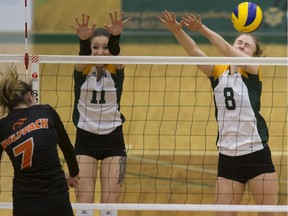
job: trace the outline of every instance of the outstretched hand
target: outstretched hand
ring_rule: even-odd
[[[77,32],[78,36],[81,40],[86,40],[90,38],[93,33],[93,32],[96,27],[96,23],[93,23],[91,27],[89,24],[90,15],[88,13],[87,15],[83,13],[82,14],[82,20],[83,21],[79,22],[78,17],[75,17],[75,21],[76,23],[75,25],[71,24],[71,27]]]
[[[174,12],[171,12],[171,13],[166,10],[162,12],[162,16],[157,18],[159,18],[159,19],[169,31],[174,32],[178,31],[183,27],[184,23],[183,19],[180,23],[177,20]]]
[[[112,12],[109,12],[109,14],[111,22],[108,26],[108,24],[104,24],[104,26],[108,32],[112,35],[116,36],[121,34],[124,27],[124,24],[132,18],[130,17],[126,18],[128,19],[123,20],[124,16],[124,12],[123,11],[118,19],[118,12],[116,11],[114,11],[114,15]]]
[[[190,15],[186,14],[182,19],[183,22],[185,27],[188,29],[192,31],[196,31],[198,32],[203,28],[202,19],[200,14],[197,15],[197,18],[196,16],[192,14]]]

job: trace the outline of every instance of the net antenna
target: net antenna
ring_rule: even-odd
[[[25,53],[24,57],[25,71],[25,79],[26,81],[31,80],[32,82],[32,86],[33,94],[38,104],[39,104],[40,100],[39,85],[39,57],[36,55],[29,56],[28,49],[28,13],[27,0],[25,0]],[[31,62],[30,74],[28,75],[29,62],[30,64]],[[31,59],[29,58],[30,56],[31,58]],[[30,76],[30,77],[27,76],[31,75]]]
[[[28,70],[29,62],[28,47],[28,31],[27,16],[28,12],[26,11],[28,10],[27,7],[27,0],[25,0],[25,30],[24,28],[25,34],[25,53],[24,62],[26,71],[25,75],[25,79],[27,82],[28,78]]]

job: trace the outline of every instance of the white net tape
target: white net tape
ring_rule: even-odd
[[[106,209],[113,210],[111,209],[126,210],[149,211],[202,211],[213,212],[217,211],[226,212],[224,211],[235,212],[288,212],[288,207],[286,206],[264,205],[266,206],[250,205],[227,205],[193,204],[131,204],[127,203],[123,204],[80,204],[73,203],[72,205],[73,209]],[[0,203],[0,209],[12,209],[12,203]]]
[[[240,65],[288,65],[288,59],[281,57],[254,57],[250,58],[240,57],[185,57],[159,56],[77,56],[69,55],[71,56],[57,55],[38,55],[39,59],[39,63],[50,63],[73,64],[77,63],[90,64],[102,63],[125,64],[159,64],[182,65],[188,65],[219,64],[225,64],[229,63],[231,65],[235,64]],[[24,61],[24,55],[20,55],[0,54],[0,62],[5,62],[9,61],[21,63]]]

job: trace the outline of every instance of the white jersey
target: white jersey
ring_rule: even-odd
[[[252,75],[247,73],[243,70],[239,69],[239,71],[232,75],[229,74],[229,66],[215,66],[212,76],[210,78],[214,93],[216,113],[215,113],[218,124],[218,131],[217,146],[220,153],[230,156],[238,156],[248,154],[263,149],[266,144],[267,146],[268,138],[268,130],[265,121],[259,112],[260,110],[260,100],[262,85],[259,76],[261,75]]]
[[[122,124],[121,114],[119,110],[118,97],[116,86],[115,80],[120,80],[121,92],[122,89],[123,79],[112,78],[113,74],[116,76],[116,72],[121,73],[124,79],[123,71],[117,71],[116,68],[110,65],[110,67],[105,67],[103,72],[101,76],[97,79],[97,68],[93,65],[89,65],[82,73],[76,71],[74,72],[75,82],[75,105],[74,110],[77,109],[76,118],[74,115],[74,124],[79,128],[92,133],[99,134],[109,134]]]

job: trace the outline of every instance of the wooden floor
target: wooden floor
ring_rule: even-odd
[[[217,162],[217,158],[216,154],[198,155],[192,155],[183,154],[175,155],[165,154],[143,154],[139,155],[129,151],[128,156],[127,172],[122,197],[122,202],[135,204],[139,203],[160,204],[213,204],[214,200],[215,183]],[[287,155],[274,155],[273,159],[280,177],[280,182],[279,205],[287,205],[287,163],[282,161],[287,161]],[[7,156],[4,156],[1,168],[1,189],[0,202],[12,202],[11,197],[11,190],[12,168],[8,160]],[[200,215],[207,216],[215,214],[212,212],[190,212],[184,211],[180,212],[166,211],[134,211],[120,211],[118,216],[133,215],[143,216],[147,215],[173,216]],[[244,205],[254,204],[251,195],[247,189],[243,198],[242,203]],[[1,216],[10,216],[12,215],[10,210],[0,210]],[[251,213],[243,212],[238,214],[247,216],[258,215],[255,213]],[[73,190],[71,190],[71,201],[74,202],[75,198]],[[100,192],[99,185],[96,188],[96,194]],[[281,213],[279,216],[287,215],[287,213]],[[94,215],[98,215],[96,210]]]

